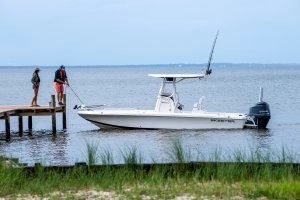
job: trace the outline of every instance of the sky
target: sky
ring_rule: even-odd
[[[294,0],[0,0],[0,66],[28,66],[83,65],[128,65],[151,64],[174,64],[179,63],[194,64],[207,62],[216,32],[220,32],[216,45],[213,59],[214,63],[263,63],[267,64],[300,63],[300,0]]]

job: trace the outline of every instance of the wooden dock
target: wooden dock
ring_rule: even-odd
[[[66,129],[66,96],[64,93],[64,105],[62,106],[56,106],[55,98],[55,94],[51,96],[51,101],[48,105],[36,107],[32,107],[28,105],[6,105],[0,106],[0,119],[2,119],[5,121],[5,125],[6,141],[10,141],[11,137],[10,130],[10,118],[13,117],[18,117],[19,136],[23,136],[23,117],[28,117],[28,128],[30,132],[32,129],[32,117],[35,116],[52,116],[52,132],[55,136],[56,132],[56,114],[58,113],[62,113],[62,119],[63,129]]]

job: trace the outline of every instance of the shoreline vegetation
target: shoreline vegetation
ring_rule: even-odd
[[[228,157],[224,158],[219,150],[209,159],[199,162],[192,161],[191,151],[178,140],[174,140],[168,150],[169,160],[165,163],[159,163],[154,160],[152,164],[143,164],[143,155],[136,146],[129,146],[121,151],[122,164],[114,164],[114,157],[109,148],[101,148],[95,143],[87,143],[86,162],[68,167],[48,167],[38,163],[33,167],[21,167],[12,162],[6,162],[2,157],[0,168],[0,197],[7,199],[59,199],[63,198],[82,199],[298,199],[300,195],[300,164],[295,162],[297,155],[283,148],[280,155],[255,151],[248,154],[238,151],[233,152]]]

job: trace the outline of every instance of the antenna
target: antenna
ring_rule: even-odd
[[[263,89],[264,88],[260,87],[259,100],[259,102],[262,102],[263,100]]]
[[[210,75],[212,71],[212,69],[210,69],[210,66],[214,50],[214,49],[217,39],[219,32],[220,31],[218,31],[215,37],[215,40],[214,40],[212,48],[208,62],[207,67],[205,74],[206,75]]]

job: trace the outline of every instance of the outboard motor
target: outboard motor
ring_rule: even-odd
[[[250,110],[248,116],[250,119],[247,120],[245,125],[247,126],[245,127],[255,127],[258,129],[266,129],[268,123],[271,117],[270,109],[268,103],[267,103],[263,101],[262,102],[263,90],[264,89],[260,88],[260,92],[259,101],[255,106],[251,107],[250,106]]]

